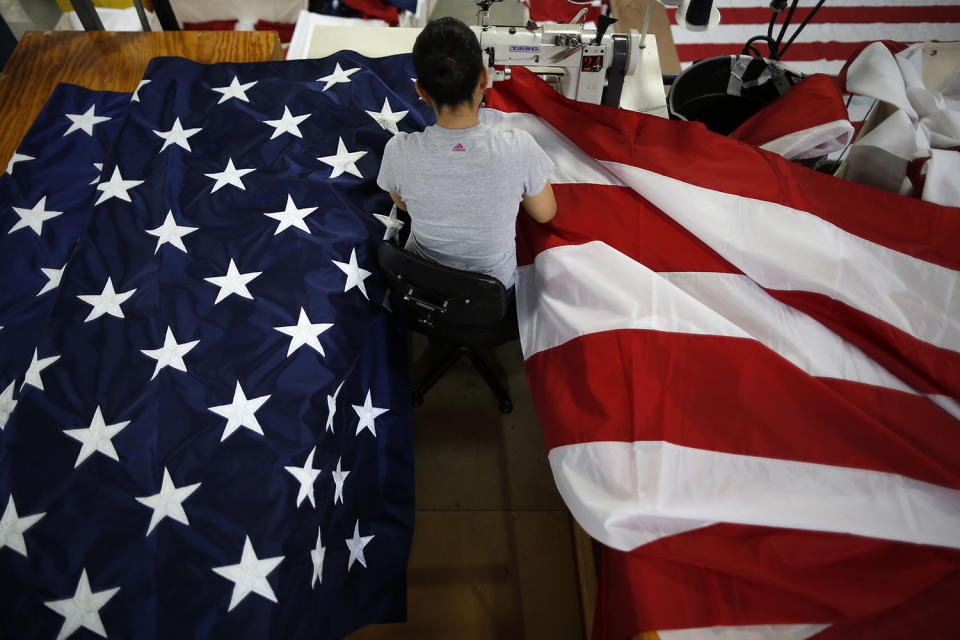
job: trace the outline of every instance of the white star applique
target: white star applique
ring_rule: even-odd
[[[84,567],[74,595],[69,598],[61,600],[43,602],[46,606],[65,618],[56,640],[63,640],[82,627],[106,639],[107,635],[98,611],[119,591],[121,587],[116,587],[98,592],[92,592],[88,579],[87,573]]]
[[[315,548],[310,551],[311,560],[313,565],[313,574],[311,580],[311,588],[314,588],[317,583],[322,583],[322,571],[325,553],[325,549],[321,543],[321,531],[318,527],[318,534]]]
[[[142,180],[124,180],[120,174],[119,167],[115,167],[111,178],[106,182],[101,182],[97,184],[96,189],[102,192],[95,204],[98,205],[108,200],[113,197],[115,197],[127,202],[133,201],[127,191],[145,182]]]
[[[38,356],[38,349],[35,348],[34,354],[26,372],[24,380],[21,386],[21,393],[25,386],[29,384],[36,387],[42,391],[44,390],[41,376],[41,372],[59,359],[59,355],[52,356],[40,359]]]
[[[6,169],[6,174],[12,174],[13,170],[14,164],[18,162],[25,161],[34,160],[35,158],[31,156],[15,152],[8,162]]]
[[[250,293],[246,285],[263,273],[257,272],[240,273],[237,268],[232,257],[229,263],[227,272],[224,276],[208,277],[203,279],[221,288],[214,303],[217,304],[232,294],[248,299],[254,299]]]
[[[314,482],[321,472],[321,470],[313,468],[313,463],[316,447],[314,446],[307,458],[303,467],[289,466],[284,467],[299,483],[299,488],[296,503],[298,508],[305,499],[309,499],[311,507],[315,507],[314,486]]]
[[[267,395],[249,399],[245,395],[239,382],[237,380],[233,399],[230,404],[207,408],[211,411],[228,419],[220,440],[223,441],[242,426],[263,436],[263,432],[255,414],[271,396]]]
[[[372,406],[371,393],[369,389],[363,405],[351,405],[359,418],[356,435],[360,434],[362,430],[367,429],[376,437],[375,424],[375,419],[390,410],[386,408],[380,408]]]
[[[385,215],[373,213],[374,217],[378,219],[381,223],[385,225],[385,230],[383,238],[384,241],[388,241],[395,237],[404,226],[404,222],[397,217],[397,207],[393,206],[390,211],[389,215]]]
[[[183,357],[199,343],[199,340],[192,341],[178,344],[174,336],[170,327],[168,325],[166,332],[163,346],[157,349],[147,350],[149,349],[140,350],[143,354],[157,361],[151,380],[155,378],[162,368],[169,366],[186,373],[186,366],[184,362]]]
[[[336,389],[333,395],[327,395],[328,415],[326,422],[326,431],[333,432],[334,430],[333,425],[333,421],[336,410],[336,399],[345,381],[341,381],[341,382]]]
[[[342,271],[346,274],[346,282],[344,288],[344,293],[355,287],[359,289],[365,298],[370,299],[365,289],[364,280],[371,275],[371,272],[359,267],[356,257],[356,249],[354,248],[351,253],[349,262],[345,263],[333,260],[332,262]]]
[[[275,212],[265,213],[266,216],[278,221],[279,223],[274,233],[276,235],[291,227],[295,227],[309,234],[313,234],[305,222],[306,217],[318,209],[320,207],[314,207],[298,208],[293,201],[292,196],[288,194],[285,210],[281,212]]]
[[[183,129],[178,116],[170,130],[164,132],[156,130],[152,130],[156,135],[164,139],[164,143],[159,151],[162,152],[170,145],[174,144],[188,151],[192,151],[188,139],[202,130],[201,128]]]
[[[215,180],[211,193],[214,193],[224,186],[228,185],[232,185],[242,190],[246,190],[241,178],[245,175],[256,170],[254,169],[236,169],[233,163],[232,158],[228,158],[228,162],[224,171],[204,174],[206,176]]]
[[[335,492],[333,500],[334,505],[336,505],[338,501],[342,504],[344,503],[343,494],[344,484],[345,480],[350,473],[350,471],[341,471],[341,460],[339,457],[336,468],[332,473],[335,484]]]
[[[284,112],[282,117],[277,120],[264,120],[263,122],[275,129],[270,139],[274,139],[285,133],[288,133],[300,138],[303,138],[302,134],[299,129],[298,125],[313,115],[309,113],[297,116],[293,116],[290,112],[287,106],[284,106]]]
[[[12,207],[13,210],[20,218],[7,233],[10,234],[20,229],[29,227],[40,237],[43,223],[47,220],[54,218],[62,214],[62,211],[48,211],[45,209],[46,201],[46,196],[44,196],[31,208]]]
[[[256,554],[249,537],[246,536],[241,560],[238,564],[212,568],[215,573],[235,583],[228,609],[228,613],[251,592],[255,593],[275,603],[277,599],[266,577],[272,571],[281,563],[285,556],[279,556],[271,558],[259,559]]]
[[[360,68],[342,69],[337,62],[334,72],[331,74],[317,79],[318,82],[326,82],[322,90],[324,92],[337,83],[347,83],[351,82],[350,77],[355,72],[360,71]]]
[[[235,76],[229,85],[222,87],[211,87],[212,90],[222,94],[217,104],[220,104],[232,98],[236,98],[244,102],[250,102],[245,92],[256,84],[257,81],[241,84]]]
[[[12,397],[15,389],[16,380],[14,378],[8,385],[0,395],[0,431],[3,430],[17,404],[17,400]]]
[[[374,535],[364,536],[359,536],[359,521],[356,521],[354,533],[352,538],[346,539],[346,543],[350,552],[348,562],[348,571],[351,569],[354,562],[359,561],[362,566],[367,567],[363,551],[364,547],[375,537]]]
[[[88,184],[93,185],[98,184],[101,178],[101,174],[103,166],[103,163],[93,163],[93,165],[97,171],[97,176]]]
[[[169,210],[162,225],[153,229],[147,229],[145,232],[158,238],[155,250],[155,255],[162,245],[168,243],[183,252],[188,253],[187,249],[182,240],[183,237],[198,229],[197,227],[183,226],[178,226],[172,214],[172,210]]]
[[[75,131],[81,130],[89,135],[93,136],[93,127],[98,124],[112,119],[110,117],[98,116],[95,113],[95,105],[91,105],[89,109],[83,114],[65,114],[65,116],[71,120],[71,124],[63,135],[65,136]]]
[[[400,120],[408,114],[407,110],[401,111],[393,112],[387,98],[385,98],[383,106],[380,112],[366,110],[366,113],[372,117],[382,128],[393,134],[397,134],[399,132],[397,124]]]
[[[288,357],[300,347],[305,345],[317,351],[322,356],[326,356],[323,348],[318,339],[319,335],[334,325],[331,323],[312,323],[304,310],[301,306],[297,323],[296,325],[277,327],[273,327],[278,331],[287,335],[292,336],[287,354]]]
[[[21,517],[18,514],[14,501],[13,495],[11,494],[0,522],[0,550],[6,546],[25,557],[28,557],[23,533],[46,515],[45,512]]]
[[[106,314],[122,319],[124,316],[120,305],[136,292],[136,288],[123,292],[116,292],[113,285],[110,277],[108,277],[101,294],[77,295],[79,299],[93,307],[84,322],[89,322]]]
[[[180,487],[175,486],[170,476],[168,469],[164,468],[161,490],[156,494],[144,497],[136,497],[136,500],[153,510],[146,534],[148,536],[155,527],[166,517],[189,526],[188,518],[183,508],[182,504],[202,483],[197,483]]]
[[[328,178],[335,178],[346,172],[361,178],[363,177],[361,173],[356,166],[356,162],[368,152],[364,151],[349,152],[346,147],[341,136],[338,139],[338,149],[336,155],[316,158],[320,161],[333,167],[331,174]]]
[[[39,296],[45,293],[56,289],[60,284],[66,264],[64,267],[58,268],[41,268],[41,272],[48,278],[48,281],[36,295]]]
[[[110,425],[106,424],[99,406],[97,406],[89,427],[64,430],[64,434],[79,441],[82,445],[75,464],[75,468],[94,453],[99,452],[114,460],[119,461],[118,455],[112,443],[112,438],[128,425],[130,421],[124,421]]]
[[[131,98],[131,102],[140,102],[140,98],[138,94],[140,89],[152,81],[148,79],[140,81],[137,87],[134,91]]]

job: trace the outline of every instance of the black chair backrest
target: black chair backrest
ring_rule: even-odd
[[[378,250],[378,263],[383,276],[388,285],[421,320],[421,324],[443,323],[472,326],[489,326],[504,319],[507,308],[507,297],[504,285],[496,278],[485,274],[449,267],[415,255],[389,243],[382,243]]]

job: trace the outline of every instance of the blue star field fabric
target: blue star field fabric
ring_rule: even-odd
[[[26,344],[34,360],[4,365],[1,390],[13,385],[0,446],[0,637],[35,638],[340,638],[364,624],[405,619],[405,570],[413,527],[412,425],[409,402],[405,323],[393,310],[375,264],[376,246],[402,225],[375,181],[384,144],[398,130],[418,130],[431,123],[429,109],[416,101],[409,55],[374,60],[343,51],[327,59],[271,63],[202,65],[173,58],[153,60],[125,114],[98,123],[88,114],[79,126],[118,127],[97,183],[88,189],[87,216],[78,235],[44,211],[70,208],[53,197],[62,190],[82,200],[78,184],[95,180],[90,150],[55,155],[69,170],[44,185],[23,182],[0,202],[0,233],[71,246],[70,232],[77,240],[34,344]],[[0,326],[36,291],[38,267],[63,258],[24,248],[24,273],[3,273],[19,290],[2,298]],[[104,113],[120,97],[86,92],[72,95],[71,113]],[[14,174],[47,156],[45,142],[30,154],[33,128],[18,153],[38,157],[14,165]]]

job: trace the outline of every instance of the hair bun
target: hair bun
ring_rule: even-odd
[[[434,77],[437,83],[441,85],[452,85],[462,81],[463,75],[460,66],[454,58],[445,54],[439,54],[434,69]]]

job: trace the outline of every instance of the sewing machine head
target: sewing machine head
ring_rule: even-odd
[[[639,64],[640,52],[640,34],[632,28],[628,34],[607,33],[607,28],[617,20],[600,14],[597,29],[586,28],[580,19],[586,15],[586,8],[582,9],[570,24],[514,26],[493,26],[488,24],[490,5],[503,0],[474,0],[480,9],[478,25],[472,27],[480,42],[485,64],[490,72],[489,87],[495,81],[510,79],[510,66],[525,66],[549,80],[554,79],[558,90],[566,97],[589,103],[619,106],[624,79],[634,74]]]

